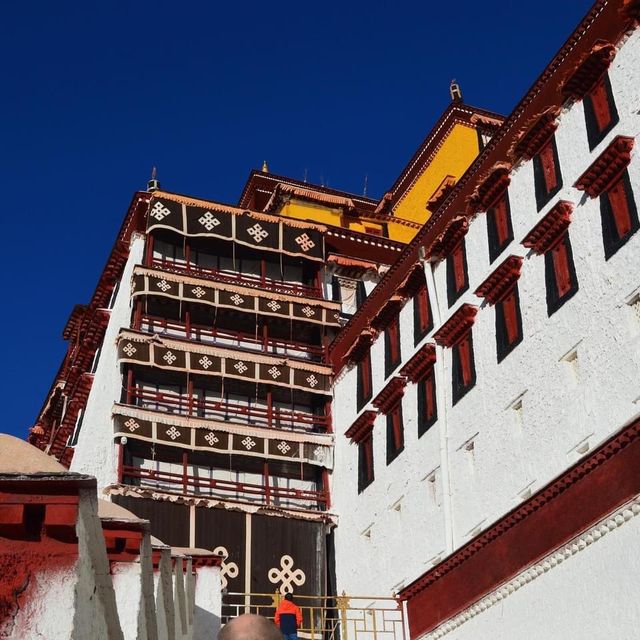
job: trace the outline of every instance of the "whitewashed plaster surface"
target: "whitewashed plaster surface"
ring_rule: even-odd
[[[98,493],[106,486],[117,482],[117,458],[113,435],[113,425],[111,414],[114,402],[120,402],[123,382],[115,346],[118,333],[121,328],[130,326],[131,314],[131,280],[134,266],[142,262],[144,246],[144,235],[134,234],[131,240],[129,254],[111,311],[103,342],[103,347],[97,365],[91,390],[89,394],[81,428],[70,468],[71,471],[93,475],[97,478]]]
[[[332,488],[333,508],[341,518],[335,535],[338,591],[387,594],[421,575],[442,557],[461,545],[547,483],[640,412],[640,307],[628,304],[640,287],[640,231],[605,262],[598,199],[592,200],[572,186],[617,134],[637,138],[640,130],[640,34],[637,30],[622,46],[609,71],[620,121],[595,149],[589,152],[582,102],[576,103],[562,113],[556,135],[563,188],[539,213],[536,209],[532,162],[515,167],[509,189],[514,240],[490,266],[485,214],[474,219],[466,238],[469,289],[449,310],[447,306],[445,262],[434,265],[435,288],[429,287],[436,331],[464,302],[480,306],[473,332],[477,385],[452,408],[451,403],[451,350],[438,348],[436,370],[438,389],[438,422],[418,440],[416,420],[417,394],[415,385],[408,383],[403,400],[405,449],[390,465],[386,465],[386,424],[384,416],[377,417],[373,433],[375,481],[358,496],[357,448],[343,436],[356,417],[356,368],[343,372],[335,387],[334,422],[337,435]],[[547,314],[543,256],[532,255],[519,243],[558,200],[568,200],[576,204],[569,230],[579,291],[549,318]],[[472,293],[509,254],[525,256],[519,286],[524,340],[498,365],[496,355],[495,310]],[[400,312],[403,363],[414,354],[412,301]],[[384,387],[384,338],[381,334],[372,347],[373,397]],[[640,207],[640,163],[637,141],[629,169],[636,204]]]

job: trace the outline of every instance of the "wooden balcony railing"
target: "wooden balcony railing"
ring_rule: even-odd
[[[220,329],[214,327],[183,322],[155,316],[143,314],[134,328],[145,331],[194,340],[199,342],[226,346],[241,347],[288,358],[290,357],[321,362],[326,351],[320,346],[275,339],[258,337],[246,333]]]
[[[245,274],[233,271],[222,271],[198,266],[186,261],[175,262],[159,258],[153,258],[151,266],[165,270],[204,278],[219,282],[272,291],[289,295],[316,298],[323,298],[322,289],[300,283],[282,281],[251,274]]]
[[[263,484],[257,484],[201,477],[188,474],[186,464],[182,473],[176,473],[123,465],[121,469],[121,482],[187,496],[212,497],[223,499],[259,502],[263,504],[290,507],[325,509],[329,501],[326,491],[306,490],[271,486],[268,475],[263,476]]]
[[[127,394],[127,403],[153,410],[174,413],[181,415],[221,421],[226,421],[268,428],[323,433],[328,431],[329,423],[328,416],[273,407],[253,406],[236,402],[195,397],[187,394],[166,393],[151,391],[138,387],[130,387]]]

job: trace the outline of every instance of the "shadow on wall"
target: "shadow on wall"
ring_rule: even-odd
[[[193,639],[204,638],[215,638],[220,630],[221,622],[220,617],[205,609],[197,605],[196,604],[194,612],[193,633]]]

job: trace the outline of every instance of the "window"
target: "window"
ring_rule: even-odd
[[[573,260],[568,231],[556,245],[545,253],[545,276],[547,291],[547,305],[548,315],[552,315],[556,311],[578,291],[578,285]]]
[[[447,284],[448,303],[451,307],[453,304],[468,287],[467,263],[466,259],[465,242],[463,238],[461,241],[452,251],[447,257]]]
[[[331,284],[331,297],[332,301],[337,302],[341,302],[342,296],[341,291],[341,287],[339,279],[333,274]]]
[[[360,411],[365,404],[372,398],[371,359],[370,351],[369,350],[357,366],[357,410]]]
[[[400,364],[401,358],[400,336],[399,317],[396,317],[388,326],[385,331],[385,376],[387,376]]]
[[[618,121],[618,115],[612,92],[609,78],[606,72],[592,90],[585,96],[583,101],[588,141],[590,150],[595,148],[615,125]]]
[[[520,309],[518,288],[516,284],[509,294],[496,304],[496,328],[497,350],[497,359],[500,363],[522,340],[522,325]]]
[[[358,454],[359,458],[358,467],[358,493],[360,493],[374,481],[373,437],[371,432],[367,436],[358,443]]]
[[[487,225],[490,262],[493,262],[513,239],[513,233],[510,212],[510,205],[508,192],[505,192],[487,212]]]
[[[402,404],[400,401],[397,406],[387,414],[387,464],[390,464],[401,452],[404,448],[404,434],[402,412]]]
[[[366,299],[367,295],[365,285],[363,280],[358,280],[356,287],[356,308],[359,309],[362,305]]]
[[[562,178],[559,163],[557,149],[554,135],[545,145],[533,159],[534,167],[534,176],[536,200],[538,210],[542,209],[547,202],[559,191],[562,186]]]
[[[600,206],[605,257],[607,259],[614,255],[629,239],[639,228],[638,214],[628,174],[626,169],[620,179],[600,196]]]
[[[432,368],[427,376],[418,382],[418,437],[421,437],[437,420],[436,385],[434,372]]]
[[[414,304],[413,308],[414,316],[414,344],[418,344],[429,332],[433,327],[433,323],[427,286],[425,282],[416,293],[413,300]]]
[[[470,330],[452,349],[452,357],[453,361],[452,366],[453,378],[452,382],[453,404],[455,404],[475,385],[476,377],[473,350],[472,334]]]

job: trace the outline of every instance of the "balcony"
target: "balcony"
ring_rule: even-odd
[[[267,428],[306,432],[327,433],[330,423],[330,417],[323,415],[317,415],[307,412],[291,410],[269,406],[252,405],[224,400],[216,400],[198,397],[188,394],[166,393],[151,391],[138,387],[130,387],[127,392],[127,403],[153,410],[186,416],[230,422]]]
[[[266,337],[262,338],[247,333],[221,329],[208,326],[171,320],[166,318],[147,314],[143,314],[136,329],[168,336],[198,341],[205,344],[213,344],[225,347],[240,347],[263,353],[319,362],[323,361],[325,353],[323,347],[302,343],[298,343]]]
[[[224,270],[224,271],[197,266],[189,262],[168,260],[154,257],[150,266],[177,273],[204,278],[218,282],[277,292],[284,294],[312,298],[323,298],[322,289],[294,282],[290,282],[272,279],[267,277]]]

